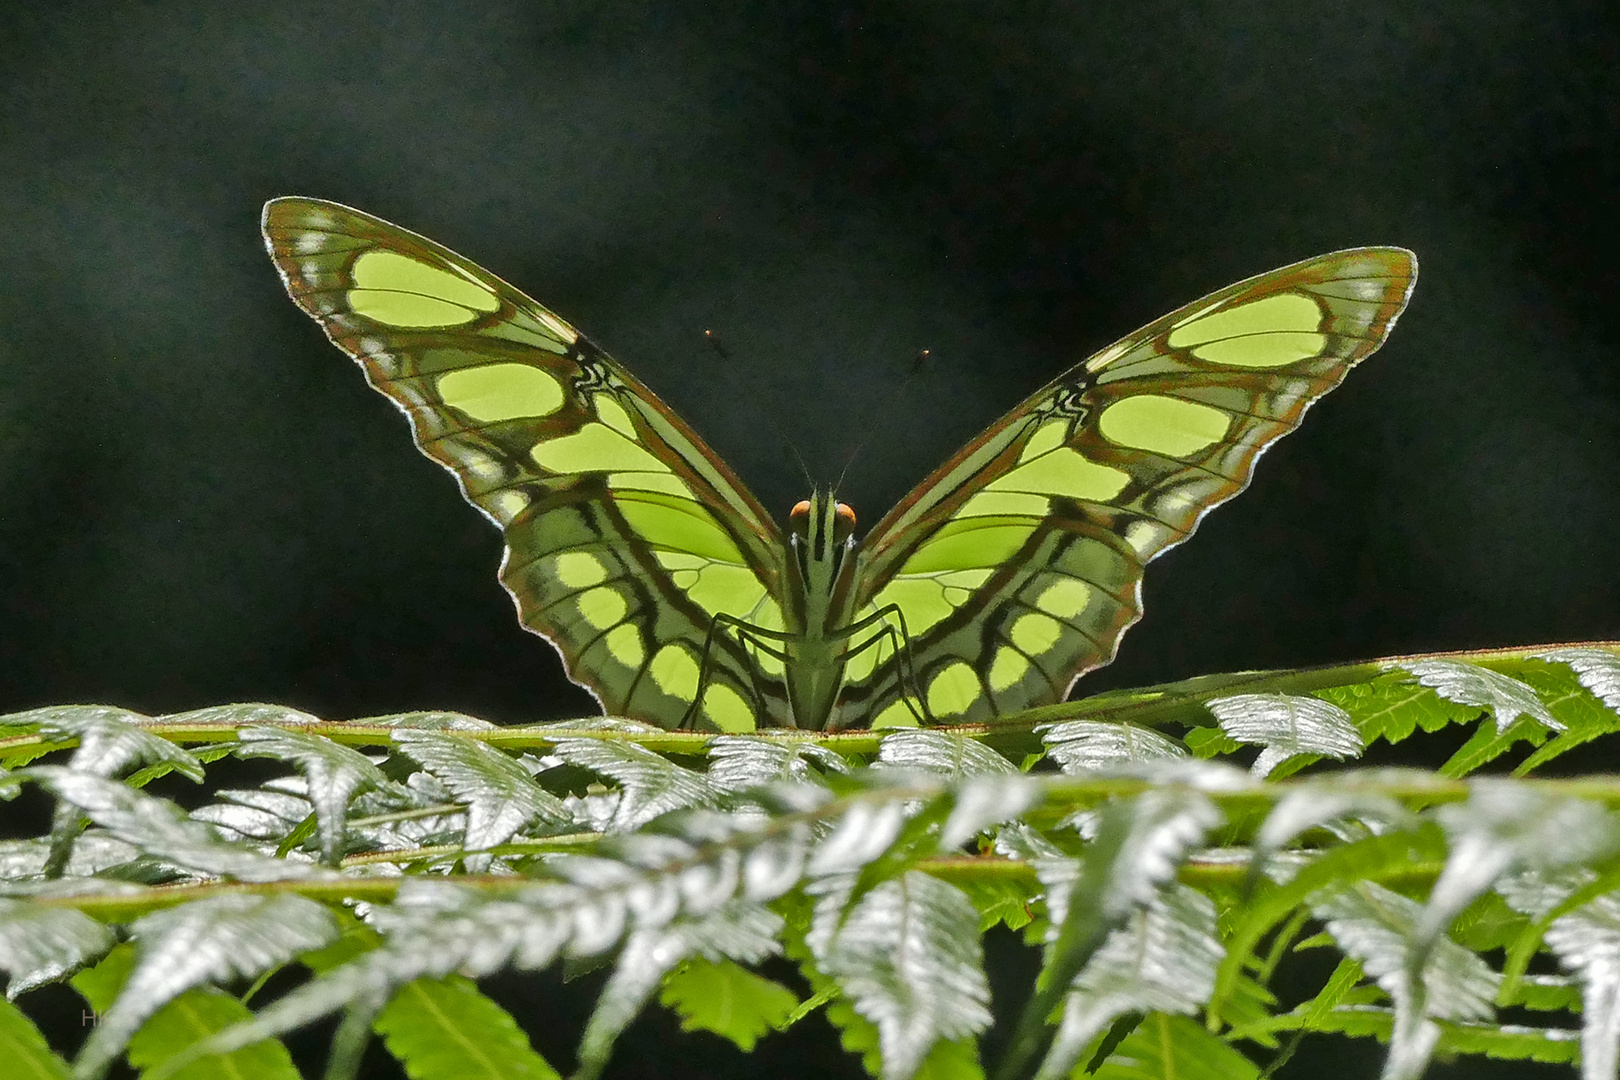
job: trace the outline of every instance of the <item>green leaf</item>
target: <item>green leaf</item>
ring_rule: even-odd
[[[1501,731],[1484,724],[1477,728],[1469,740],[1435,771],[1438,776],[1452,778],[1468,776],[1511,750],[1520,742],[1526,742],[1534,746],[1540,746],[1548,740],[1549,732],[1529,717],[1520,717]]]
[[[1219,756],[1229,756],[1239,751],[1243,747],[1218,727],[1197,727],[1186,732],[1183,739],[1189,751],[1198,758],[1207,760]]]
[[[442,979],[420,978],[403,986],[373,1020],[374,1029],[382,1036],[390,1053],[401,1063],[411,1080],[560,1080],[557,1072],[531,1048],[528,1038],[510,1014],[479,991],[471,980],[454,975]]]
[[[1537,691],[1548,708],[1568,728],[1549,740],[1514,769],[1514,775],[1526,775],[1565,753],[1599,737],[1620,730],[1620,658],[1605,650],[1573,648],[1547,653],[1508,669]]]
[[[76,973],[69,981],[96,1013],[105,1013],[112,1005],[127,980],[135,964],[135,950],[132,944],[121,944],[114,948],[96,965]]]
[[[1518,940],[1528,927],[1530,921],[1525,915],[1514,910],[1495,892],[1487,892],[1461,913],[1453,923],[1449,931],[1451,937],[1465,947],[1480,953],[1499,948],[1506,948]]]
[[[751,972],[728,959],[718,963],[696,958],[665,977],[659,1001],[680,1015],[682,1029],[688,1031],[709,1031],[729,1040],[745,1052],[751,1052],[759,1038],[769,1031],[782,1028],[799,1005],[797,997],[781,984]]]
[[[1259,1080],[1260,1072],[1254,1064],[1223,1041],[1186,1017],[1152,1013],[1115,1050],[1096,1072],[1087,1076],[1079,1065],[1071,1075],[1074,1080]]]
[[[1390,671],[1365,682],[1313,690],[1313,696],[1337,704],[1352,715],[1367,745],[1380,738],[1392,744],[1402,741],[1419,728],[1428,732],[1435,732],[1453,724],[1471,723],[1479,718],[1482,710],[1444,699],[1433,690],[1418,683],[1406,671]]]
[[[51,1051],[42,1034],[29,1018],[9,1000],[0,996],[0,1061],[4,1061],[8,1080],[68,1080],[68,1065]]]
[[[251,1018],[251,1012],[235,998],[214,989],[194,989],[183,993],[160,1008],[137,1031],[124,1051],[131,1064],[144,1071],[167,1061],[205,1037]],[[171,1075],[177,1080],[217,1080],[235,1077],[251,1077],[255,1080],[299,1080],[285,1047],[279,1042],[267,1039],[223,1054],[198,1058]],[[136,965],[136,948],[127,944],[116,947],[99,965],[76,974],[70,981],[97,1015],[98,1029],[120,995]],[[86,1065],[81,1054],[80,1070]]]
[[[172,1000],[149,1019],[132,1038],[125,1053],[130,1064],[143,1072],[164,1062],[211,1034],[251,1018],[251,1011],[237,999],[218,989],[193,989]],[[200,1057],[170,1075],[174,1080],[301,1080],[286,1048],[280,1041],[268,1039],[225,1054]]]
[[[1033,918],[1030,908],[1039,894],[1038,885],[1031,881],[1015,879],[1002,873],[960,877],[952,882],[968,895],[980,915],[980,934],[999,924],[1004,924],[1011,930],[1017,931],[1030,924]]]
[[[596,1007],[582,1036],[578,1056],[581,1063],[574,1080],[589,1080],[601,1070],[619,1033],[645,1005],[669,971],[693,954],[714,961],[724,958],[756,963],[777,952],[782,920],[777,914],[761,904],[738,899],[705,916],[632,931],[616,961],[613,974],[597,998]]]
[[[142,1027],[167,1003],[201,984],[254,976],[288,962],[300,953],[325,945],[337,935],[333,916],[324,906],[295,895],[223,894],[145,915],[131,927],[137,942],[136,965],[109,1005],[92,1002],[103,1015],[77,1057],[75,1076],[100,1076]],[[166,1045],[162,1061],[204,1036],[200,1034],[177,1046]],[[91,977],[74,985],[105,990],[106,984]],[[239,1019],[250,1018],[245,1009]]]
[[[1517,1025],[1443,1024],[1438,1050],[1443,1054],[1480,1054],[1501,1060],[1527,1060],[1553,1064],[1573,1064],[1581,1060],[1581,1045],[1577,1032],[1568,1029],[1527,1027]],[[1603,1075],[1595,1070],[1588,1070],[1585,1075],[1592,1076]]]

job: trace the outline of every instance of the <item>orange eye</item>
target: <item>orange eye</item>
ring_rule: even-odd
[[[856,524],[856,517],[852,508],[846,504],[836,502],[835,507],[834,538],[836,543],[842,543],[851,536]]]
[[[796,524],[801,524],[807,521],[810,509],[810,503],[806,500],[802,500],[793,506],[790,512],[790,521]]]

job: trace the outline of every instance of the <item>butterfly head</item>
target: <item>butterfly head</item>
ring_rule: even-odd
[[[834,499],[830,492],[816,491],[811,499],[801,501],[792,508],[789,517],[789,543],[807,582],[821,577],[812,569],[819,567],[835,575],[845,556],[854,546],[855,513],[851,507]]]

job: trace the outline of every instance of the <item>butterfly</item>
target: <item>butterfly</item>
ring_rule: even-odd
[[[1084,360],[1023,401],[941,466],[857,541],[854,511],[823,490],[792,508],[785,531],[700,437],[636,378],[563,319],[487,271],[432,241],[360,211],[320,199],[276,198],[263,209],[263,237],[291,297],[408,417],[418,448],[456,475],[465,497],[504,531],[501,577],[525,626],[557,647],[571,676],[610,713],[663,726],[742,731],[771,726],[819,730],[977,722],[1064,699],[1079,675],[1112,661],[1122,634],[1141,617],[1140,585],[1146,563],[1189,536],[1206,513],[1246,487],[1258,457],[1389,335],[1417,277],[1415,256],[1400,247],[1365,247],[1326,254],[1234,284],[1170,314]]]

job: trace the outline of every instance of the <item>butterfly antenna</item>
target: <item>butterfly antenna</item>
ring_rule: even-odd
[[[925,348],[918,350],[908,367],[905,377],[891,391],[868,421],[861,436],[847,457],[833,488],[835,492],[840,489],[846,476],[876,425],[883,417],[887,416],[931,358],[931,350]]]
[[[791,440],[784,437],[784,443],[798,464],[804,477],[807,492],[815,490],[815,483],[813,477],[796,445]]]

